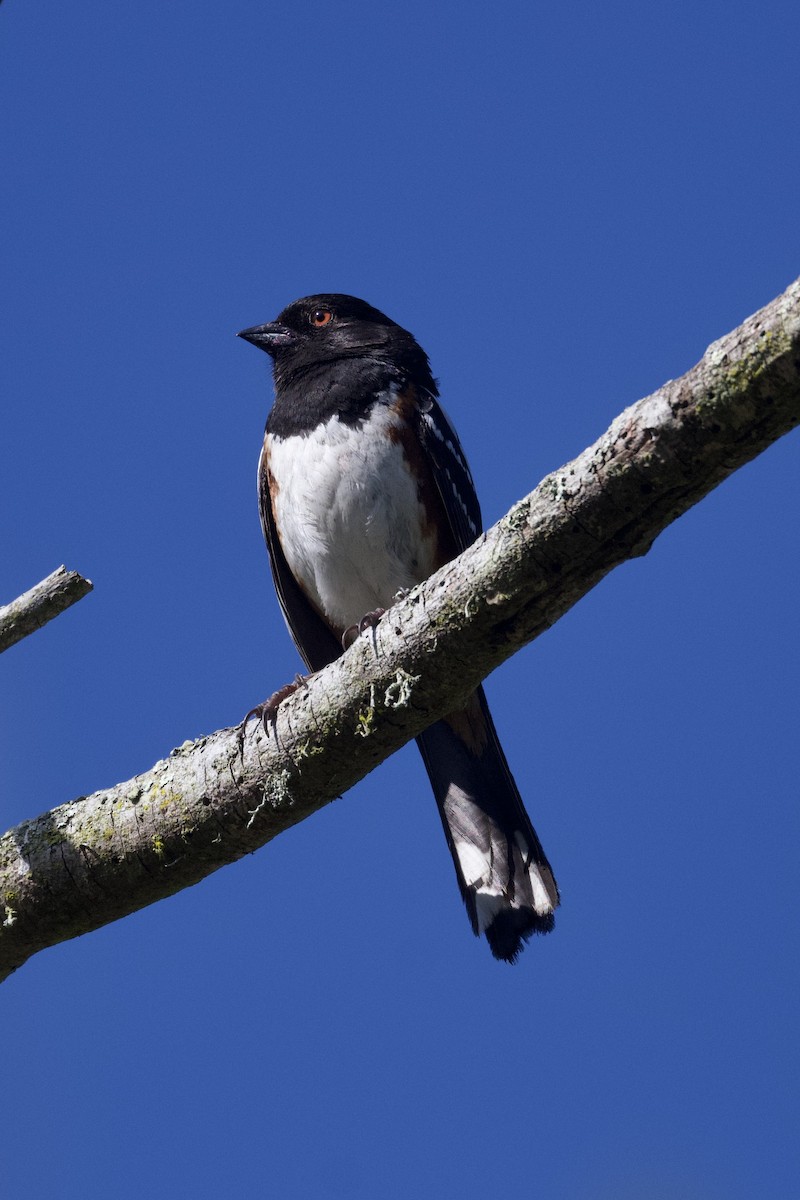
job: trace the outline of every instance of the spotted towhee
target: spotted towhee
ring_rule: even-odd
[[[401,590],[411,588],[470,545],[481,532],[481,515],[472,479],[456,434],[440,406],[427,357],[410,333],[363,301],[347,295],[325,294],[304,298],[286,307],[275,322],[244,330],[240,336],[270,354],[274,363],[275,403],[269,415],[258,470],[260,514],[279,600],[290,632],[307,666],[315,672],[342,654],[343,635],[367,615],[389,607]],[[513,962],[530,934],[550,931],[559,899],[554,878],[503,754],[481,687],[464,708],[431,725],[417,740],[434,792],[463,897],[475,934],[485,933],[494,956]]]

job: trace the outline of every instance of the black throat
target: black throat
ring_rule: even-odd
[[[393,386],[401,388],[412,381],[408,373],[387,362],[364,355],[301,365],[290,371],[283,370],[280,361],[275,366],[275,401],[266,423],[267,432],[280,438],[308,435],[319,425],[336,416],[346,425],[357,426],[367,418],[376,401]],[[423,387],[435,394],[435,385],[429,373]]]

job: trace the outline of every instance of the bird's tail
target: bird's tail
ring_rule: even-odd
[[[432,725],[417,740],[436,798],[463,897],[475,935],[485,934],[494,957],[513,962],[532,933],[547,933],[554,925],[554,910],[559,902],[558,889],[544,851],[528,816],[497,737],[482,687],[472,695],[466,708]]]

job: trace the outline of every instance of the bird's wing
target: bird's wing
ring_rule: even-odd
[[[472,544],[482,531],[482,516],[471,473],[457,435],[442,406],[434,396],[426,392],[421,394],[418,410],[419,436],[432,468],[433,477],[452,531],[458,553]]]

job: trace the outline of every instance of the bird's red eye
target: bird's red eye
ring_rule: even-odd
[[[333,315],[330,309],[319,308],[312,311],[309,318],[310,322],[314,327],[321,328],[327,325],[332,319]]]

